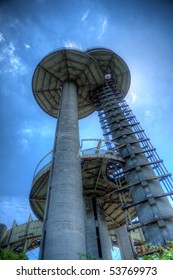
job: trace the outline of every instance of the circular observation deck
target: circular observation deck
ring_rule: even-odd
[[[109,75],[111,76],[111,78],[115,83],[116,87],[119,91],[120,95],[119,96],[123,99],[126,95],[129,89],[131,80],[130,72],[128,67],[124,60],[118,55],[111,50],[106,48],[89,48],[91,49],[87,49],[86,53],[90,54],[98,63],[102,72],[104,76],[105,77]]]
[[[73,82],[77,86],[78,106],[78,113],[79,119],[87,116],[95,111],[95,107],[90,100],[88,94],[90,91],[104,84],[104,76],[97,63],[94,58],[87,53],[83,52],[79,50],[64,48],[53,52],[44,57],[41,61],[36,68],[33,76],[32,85],[33,93],[36,100],[39,105],[45,112],[54,117],[57,118],[59,114],[63,84],[68,81]]]
[[[82,172],[82,178],[83,192],[84,196],[94,196],[101,200],[103,204],[105,215],[107,225],[109,230],[114,229],[126,223],[126,218],[125,213],[122,207],[119,193],[119,189],[121,186],[117,182],[113,175],[114,171],[121,167],[124,162],[119,156],[116,149],[110,150],[105,149],[102,147],[99,139],[95,139],[98,143],[97,148],[92,148],[82,149],[80,153]],[[43,166],[39,171],[35,173],[30,194],[30,204],[33,211],[36,216],[41,220],[43,220],[49,179],[51,166],[51,161],[49,163]],[[131,205],[132,201],[128,189],[124,194],[127,203]],[[131,217],[136,217],[136,212],[133,206],[129,211]],[[106,141],[101,140],[105,143]]]

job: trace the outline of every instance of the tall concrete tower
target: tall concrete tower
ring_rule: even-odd
[[[50,115],[57,118],[57,124],[52,161],[42,169],[34,178],[30,195],[30,203],[33,210],[39,219],[43,220],[43,228],[40,255],[40,259],[79,259],[80,255],[88,253],[98,258],[111,259],[111,247],[109,233],[115,230],[117,235],[125,238],[119,238],[120,247],[126,246],[127,253],[124,253],[124,258],[129,259],[131,255],[130,245],[127,240],[129,233],[137,227],[141,227],[144,235],[145,241],[154,245],[159,244],[165,245],[173,239],[173,209],[167,197],[173,193],[170,177],[140,125],[124,100],[130,85],[130,73],[127,65],[119,56],[109,49],[101,48],[96,48],[83,51],[71,49],[60,49],[48,55],[38,64],[33,77],[33,90],[34,96],[40,107]],[[94,154],[86,152],[81,155],[79,143],[78,119],[86,117],[97,109],[107,150],[106,153],[100,153],[101,140],[99,141]],[[138,219],[137,225],[133,222],[134,218]]]

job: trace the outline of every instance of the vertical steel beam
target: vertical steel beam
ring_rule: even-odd
[[[42,243],[42,249],[41,250],[42,254],[41,259],[47,259],[63,260],[72,259],[79,259],[81,253],[86,253],[85,242],[84,219],[84,211],[82,189],[82,181],[81,166],[79,152],[79,141],[78,118],[77,89],[75,85],[70,82],[66,82],[63,86],[62,95],[61,107],[55,139],[55,145],[51,179],[50,177],[49,193],[46,212],[47,212],[44,223],[44,229]]]

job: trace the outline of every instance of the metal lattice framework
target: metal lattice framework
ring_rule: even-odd
[[[169,174],[167,170],[152,144],[142,128],[134,115],[127,104],[125,100],[121,100],[121,93],[115,84],[114,80],[110,76],[107,80],[107,85],[96,91],[94,93],[92,96],[92,100],[97,108],[103,134],[106,140],[110,140],[116,142],[119,138],[113,138],[112,135],[113,130],[109,128],[114,126],[113,125],[117,123],[117,114],[124,115],[124,120],[127,121],[127,126],[131,127],[130,134],[134,134],[136,138],[135,142],[139,144],[141,148],[140,153],[144,153],[148,161],[144,165],[140,165],[140,169],[144,166],[150,166],[153,170],[155,175],[153,177],[147,178],[147,181],[158,180],[162,187],[162,192],[156,195],[152,194],[147,196],[143,199],[134,203],[128,203],[126,199],[126,192],[139,183],[137,182],[134,184],[129,185],[126,181],[125,176],[135,167],[128,169],[120,168],[111,173],[112,178],[115,182],[119,181],[118,186],[120,187],[114,191],[117,193],[119,193],[122,205],[120,206],[124,209],[127,218],[128,230],[133,230],[137,228],[149,225],[163,219],[169,219],[173,216],[162,216],[150,220],[145,223],[140,224],[139,221],[137,224],[133,224],[132,220],[133,218],[130,214],[129,210],[134,207],[148,201],[151,203],[160,198],[161,197],[169,197],[170,200],[173,200],[173,180],[170,173]],[[117,100],[117,108],[122,110],[117,113],[116,110],[115,100]],[[111,100],[113,100],[114,108],[112,111],[112,105]],[[113,147],[109,145],[107,149],[112,149]],[[126,161],[126,157],[122,158]],[[122,126],[122,130],[125,128]],[[122,137],[122,135],[118,137]]]

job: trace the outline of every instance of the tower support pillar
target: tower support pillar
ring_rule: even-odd
[[[100,204],[98,199],[95,197],[86,197],[85,200],[85,220],[86,242],[86,247],[87,253],[88,253],[92,256],[96,257],[98,259],[112,259],[111,254],[111,242],[109,237],[103,208],[102,204]]]
[[[150,151],[153,150],[149,147],[145,149],[140,145],[140,141],[143,137],[136,121],[133,116],[130,116],[127,110],[122,108],[119,100],[118,99],[118,91],[115,83],[111,87],[108,83],[107,86],[103,87],[98,94],[94,96],[96,105],[102,113],[101,117],[104,117],[106,121],[104,124],[108,131],[104,136],[109,136],[118,144],[116,145],[121,147],[119,150],[120,156],[126,161],[123,168],[125,173],[124,177],[128,186],[129,186],[130,192],[136,211],[140,223],[146,224],[143,230],[145,241],[153,245],[164,245],[173,240],[173,209],[166,196],[158,196],[164,192],[159,181],[152,167],[153,162],[148,160],[151,155]],[[133,118],[132,122],[129,121]]]
[[[126,227],[126,225],[124,225],[120,227],[116,229],[115,228],[115,233],[117,236],[118,246],[120,250],[121,258],[121,259],[126,260],[130,260],[134,259],[134,256],[132,248],[128,234]]]
[[[77,98],[77,87],[72,82],[65,82],[62,91],[61,108],[55,137],[55,141],[52,165],[52,170],[49,184],[49,188],[45,215],[43,237],[42,241],[41,256],[42,259],[59,259],[57,260],[79,259],[81,253],[85,253],[86,249],[85,246],[84,215],[84,211],[82,189],[82,179],[80,158],[79,149],[78,111]]]
[[[86,242],[86,248],[87,254],[88,254],[96,258],[97,259],[99,259],[100,255],[99,257],[98,242],[99,242],[98,237],[96,233],[96,218],[94,214],[93,207],[93,201],[91,197],[85,197],[85,224]]]

